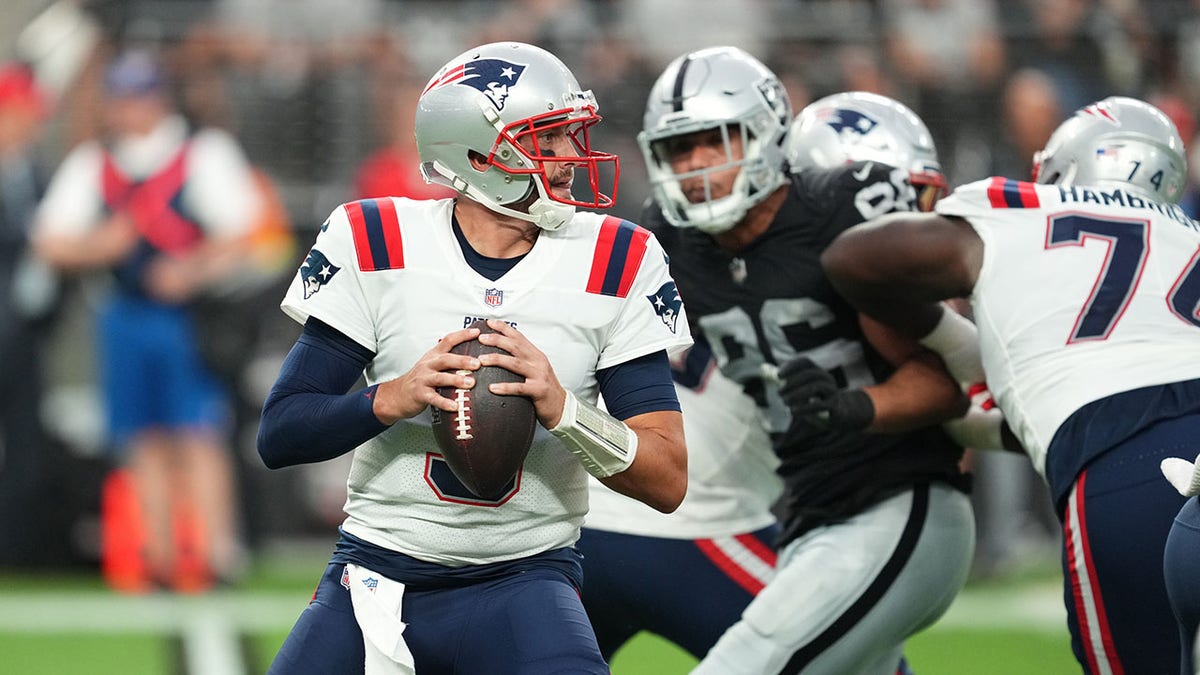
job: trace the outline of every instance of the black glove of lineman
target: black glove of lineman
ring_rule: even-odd
[[[871,424],[875,415],[874,406],[868,394],[861,389],[841,390],[831,374],[806,357],[799,357],[783,365],[778,372],[781,396],[791,411],[796,422],[829,432],[844,433],[862,430]]]

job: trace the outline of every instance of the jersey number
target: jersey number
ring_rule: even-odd
[[[917,197],[915,188],[910,184],[908,171],[894,168],[889,175],[889,182],[878,181],[862,188],[856,193],[854,204],[864,220],[869,220],[882,215],[896,211],[914,211]],[[871,165],[867,164],[861,169],[864,173],[869,172]]]
[[[1075,214],[1051,217],[1046,248],[1084,245],[1089,238],[1100,239],[1108,243],[1105,260],[1098,278],[1074,325],[1068,343],[1107,338],[1127,308],[1140,281],[1148,255],[1149,222],[1099,218]],[[1169,308],[1176,316],[1196,326],[1200,325],[1200,256],[1199,249],[1165,298]]]
[[[764,301],[757,317],[751,317],[743,308],[735,306],[723,312],[701,317],[700,325],[722,371],[726,376],[744,386],[762,378],[767,364],[780,365],[802,354],[827,367],[835,366],[832,370],[836,377],[839,373],[849,387],[859,387],[872,384],[874,380],[867,366],[861,345],[852,340],[837,338],[810,349],[798,350],[792,342],[804,342],[803,337],[833,322],[835,318],[833,311],[821,303],[809,298],[775,298]],[[776,432],[785,432],[790,415],[775,386],[766,386],[758,404],[765,409],[770,429]]]

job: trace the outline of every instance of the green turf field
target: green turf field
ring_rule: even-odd
[[[122,596],[108,592],[94,574],[58,575],[0,574],[0,672],[27,675],[240,675],[262,673],[306,601],[325,562],[327,551],[290,552],[264,558],[240,587],[193,597],[168,595]],[[1061,675],[1080,672],[1070,653],[1056,577],[1047,572],[968,586],[941,622],[911,640],[906,653],[916,675]],[[654,636],[641,634],[618,653],[611,664],[614,675],[669,675],[686,673],[696,661],[688,654]]]

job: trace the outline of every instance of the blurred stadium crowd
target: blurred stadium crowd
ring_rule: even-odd
[[[248,338],[230,347],[241,403],[236,450],[245,534],[252,548],[273,538],[319,533],[328,540],[341,517],[345,464],[332,463],[268,473],[254,451],[256,411],[298,329],[276,309],[283,289],[324,217],[341,202],[369,196],[425,194],[417,174],[410,119],[417,92],[444,60],[474,44],[506,39],[535,43],[563,57],[585,87],[594,89],[605,121],[592,135],[596,147],[619,154],[623,162],[615,215],[636,220],[649,191],[636,139],[649,86],[668,61],[689,50],[720,43],[739,46],[760,58],[784,80],[796,110],[824,95],[845,90],[877,91],[908,103],[929,125],[952,186],[992,175],[1028,177],[1032,155],[1061,120],[1081,105],[1114,93],[1142,97],[1172,115],[1185,141],[1195,140],[1200,109],[1200,0],[246,0],[6,0],[0,23],[1,58],[29,63],[50,104],[38,152],[49,173],[77,143],[100,135],[103,72],[113,55],[128,47],[146,47],[161,55],[181,109],[195,124],[221,127],[233,133],[250,159],[275,185],[297,242],[278,284],[256,291],[255,301],[224,326]],[[66,285],[46,332],[44,419],[49,432],[39,469],[46,538],[39,550],[39,564],[92,564],[97,558],[96,507],[103,472],[101,420],[87,335],[88,281]],[[985,565],[1003,565],[1002,552],[1046,544],[1058,535],[1041,487],[1021,457],[980,466],[981,545]],[[1191,144],[1193,176],[1184,207],[1195,217],[1200,195],[1195,144]],[[0,466],[0,480],[14,481],[11,462]],[[0,510],[0,519],[24,516]]]

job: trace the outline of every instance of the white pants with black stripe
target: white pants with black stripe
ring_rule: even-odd
[[[787,545],[779,554],[775,579],[759,593],[736,624],[729,628],[692,673],[719,675],[792,675],[895,675],[906,638],[933,624],[948,608],[966,580],[974,552],[975,524],[968,496],[950,487],[936,483],[902,492],[844,522],[814,530]]]

